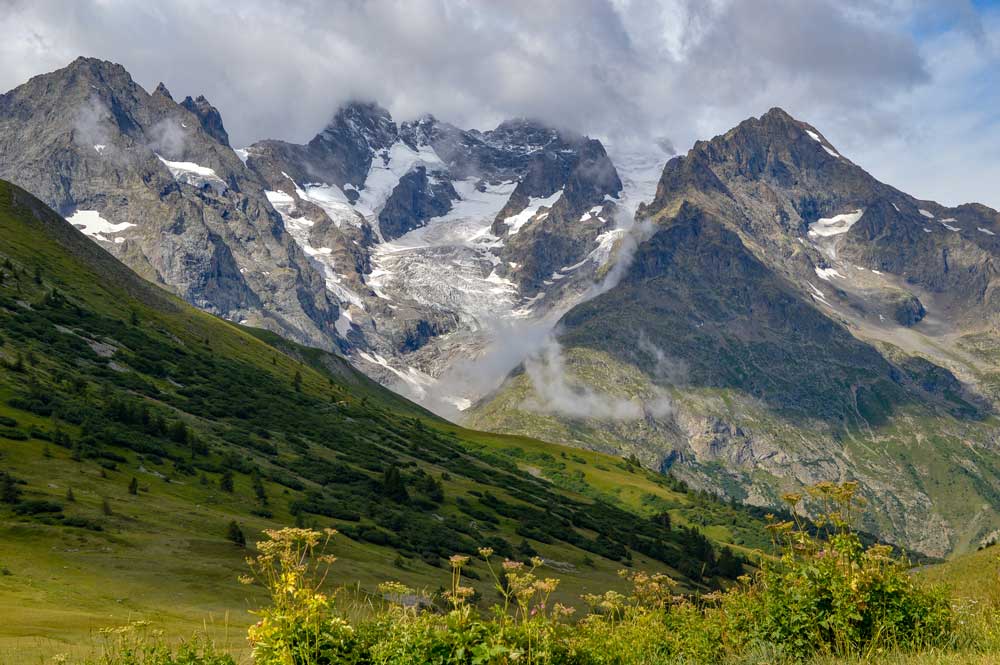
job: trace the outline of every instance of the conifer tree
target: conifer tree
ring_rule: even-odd
[[[385,469],[383,479],[383,494],[387,497],[401,503],[407,501],[409,497],[404,481],[398,467],[391,465]]]
[[[235,520],[229,522],[227,529],[226,538],[239,547],[245,547],[246,540],[242,530]]]
[[[4,503],[13,504],[18,502],[20,498],[20,490],[14,477],[7,473],[3,473],[2,480],[0,480],[0,500]]]
[[[232,493],[234,490],[234,480],[232,471],[227,468],[220,477],[219,484],[220,489],[225,492]]]

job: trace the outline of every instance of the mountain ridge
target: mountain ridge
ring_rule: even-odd
[[[164,86],[147,97],[120,66],[85,59],[0,97],[0,176],[17,172],[97,241],[139,272],[214,313],[344,354],[366,374],[441,413],[502,432],[538,433],[569,444],[636,456],[653,469],[670,468],[696,486],[763,506],[777,504],[781,493],[815,481],[862,478],[868,498],[889,505],[884,515],[868,515],[867,529],[937,554],[968,547],[997,524],[998,473],[991,455],[1000,395],[1000,360],[991,350],[997,335],[996,261],[1000,214],[976,203],[951,208],[915,198],[875,179],[839,151],[819,130],[776,107],[669,160],[663,151],[629,154],[587,137],[522,119],[506,120],[490,131],[464,130],[427,115],[399,124],[376,102],[346,103],[311,141],[301,145],[269,140],[233,150],[218,111],[202,96],[176,104]],[[74,83],[76,109],[52,107],[54,122],[32,124],[30,110],[47,99],[41,81]],[[13,137],[24,127],[35,132],[28,158],[17,153]],[[109,82],[95,117],[87,76]],[[106,143],[73,138],[93,127],[115,129]],[[153,131],[163,119],[178,121],[185,132]],[[972,516],[961,500],[990,506]],[[594,408],[581,420],[580,404]]]

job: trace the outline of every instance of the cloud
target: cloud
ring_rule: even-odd
[[[165,118],[150,128],[149,135],[151,140],[148,147],[156,153],[173,160],[182,160],[185,155],[186,133],[180,122],[173,118]]]
[[[521,406],[524,410],[580,419],[615,420],[637,420],[649,417],[659,419],[673,417],[674,405],[664,390],[656,388],[654,397],[643,399],[618,396],[596,390],[573,379],[565,365],[560,345],[551,336],[540,350],[526,359],[524,363],[525,372],[532,385],[533,393]]]
[[[974,197],[1000,207],[992,161],[1000,150],[1000,135],[987,116],[997,100],[997,11],[977,9],[965,0],[660,0],[512,0],[502,3],[468,0],[367,0],[206,3],[183,0],[143,3],[114,0],[0,0],[0,28],[7,37],[0,45],[0,88],[11,88],[33,75],[64,66],[81,53],[121,62],[149,91],[161,80],[181,95],[203,93],[220,109],[235,146],[270,137],[305,142],[327,122],[338,105],[352,98],[376,99],[402,120],[427,112],[464,127],[486,128],[510,116],[534,116],[564,128],[613,139],[670,137],[669,149],[684,151],[696,140],[721,133],[741,120],[778,105],[817,126],[843,152],[864,166],[870,161],[879,176],[919,196],[934,196],[950,203]]]
[[[109,143],[110,134],[106,126],[110,119],[110,112],[97,96],[91,96],[88,101],[79,107],[73,121],[73,139],[79,145],[85,147],[92,147],[98,145],[105,146],[102,151],[106,150]]]

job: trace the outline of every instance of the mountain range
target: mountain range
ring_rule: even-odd
[[[777,506],[782,493],[822,480],[858,480],[871,507],[863,517],[866,530],[937,557],[972,547],[1000,527],[998,312],[994,288],[1000,215],[976,203],[952,208],[913,197],[875,179],[837,150],[816,128],[776,108],[676,157],[655,146],[636,151],[521,118],[487,131],[459,128],[428,115],[400,124],[374,102],[349,103],[305,146],[271,139],[233,148],[218,110],[202,96],[177,102],[162,84],[149,94],[120,65],[84,58],[0,96],[0,175],[31,192],[135,272],[209,313],[344,356],[373,379],[449,418],[484,429],[628,456],[713,493],[758,506]]]

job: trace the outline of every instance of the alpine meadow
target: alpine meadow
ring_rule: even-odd
[[[711,0],[272,2],[0,1],[0,176],[0,663],[106,665],[953,665],[1000,663],[1000,124],[1000,6],[990,0]]]

